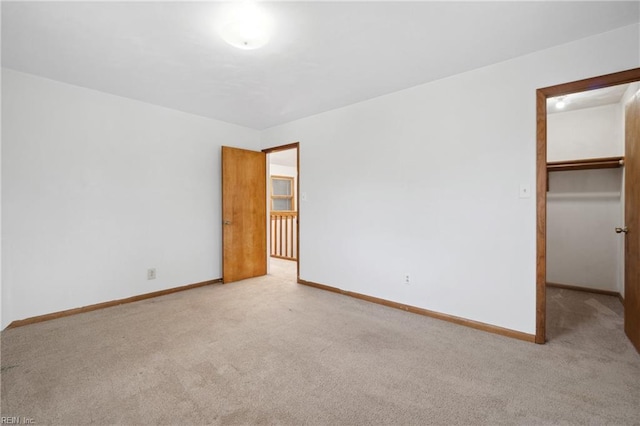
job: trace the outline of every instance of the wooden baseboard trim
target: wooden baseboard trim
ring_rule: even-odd
[[[623,298],[619,292],[609,290],[593,289],[591,288],[572,285],[563,284],[559,283],[547,282],[546,285],[547,287],[551,287],[570,290],[600,294],[618,297],[619,299]]]
[[[344,290],[334,287],[305,280],[298,278],[298,283],[308,286],[344,295],[393,308],[402,310],[414,313],[472,328],[528,342],[535,343],[535,335],[521,332],[484,323],[433,311],[409,305],[399,303],[387,300],[354,292]]]
[[[52,313],[28,318],[11,322],[5,329],[9,329],[46,321],[69,316],[93,311],[123,304],[130,303],[192,289],[222,282],[222,278],[172,288],[158,291],[110,301]]]

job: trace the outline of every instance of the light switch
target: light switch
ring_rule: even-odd
[[[301,200],[303,201],[307,201],[307,194],[306,192],[302,192],[301,195]]]
[[[520,184],[519,194],[519,198],[530,198],[531,196],[531,188],[529,184]]]

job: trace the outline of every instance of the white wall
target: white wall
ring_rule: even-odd
[[[535,185],[536,89],[640,66],[638,24],[579,41],[275,127],[262,132],[262,147],[299,141],[301,158],[301,190],[307,194],[307,201],[301,201],[301,278],[369,295],[533,334],[535,330],[535,252],[536,218],[535,198],[519,199],[519,184]],[[411,273],[411,284],[403,284],[404,273]]]
[[[3,274],[2,263],[3,260],[2,249],[3,244],[2,243],[3,238],[2,227],[3,222],[2,215],[3,207],[2,180],[2,137],[1,133],[2,123],[1,116],[2,118],[2,104],[0,101],[0,330],[4,329],[5,325],[4,321],[3,306],[3,296],[5,292],[5,287],[2,283],[2,278]],[[1,76],[2,70],[0,67],[0,99],[2,99],[2,85],[3,87]],[[0,9],[0,20],[1,18],[1,7]]]
[[[623,129],[620,125],[622,111],[621,104],[608,105],[558,113],[548,114],[547,119],[547,125],[548,161],[555,161],[622,156],[624,151],[624,138]]]
[[[2,328],[15,320],[221,277],[220,148],[222,144],[259,149],[259,132],[237,126],[4,69],[2,75],[2,226]],[[157,280],[147,281],[145,272],[151,267],[157,268]]]
[[[547,210],[547,282],[619,292],[619,272],[621,256],[620,241],[624,238],[614,232],[615,227],[620,226],[619,219],[621,208],[620,200],[622,169],[591,170],[555,172],[550,174]]]
[[[631,100],[631,98],[634,96],[640,91],[640,82],[636,82],[629,84],[629,85],[623,96],[621,102],[623,110],[625,105]],[[622,117],[622,121],[624,125],[624,117]]]

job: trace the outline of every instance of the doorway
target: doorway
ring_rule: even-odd
[[[299,169],[299,142],[263,150],[267,157],[267,254],[269,274],[287,281],[297,282],[299,275],[299,216],[300,212]]]
[[[291,187],[282,194],[275,194],[275,211],[284,217],[295,216],[295,220],[288,223],[283,221],[280,225],[289,239],[282,241],[278,247],[284,248],[283,254],[292,258],[284,261],[291,262],[285,268],[290,271],[289,278],[294,282],[299,282],[299,218],[300,212],[299,201],[299,142],[290,144],[258,151],[223,146],[221,151],[222,187],[222,283],[228,283],[265,275],[269,272],[271,254],[269,230],[272,198],[268,189],[269,167],[269,156],[279,152],[290,151],[289,155],[293,154],[295,171],[291,177]],[[288,179],[282,179],[277,185],[281,185]],[[282,173],[280,178],[290,178]]]
[[[578,175],[571,177],[566,174],[559,180],[556,175],[551,179],[552,172],[581,171],[582,177],[593,180],[598,173],[594,170],[614,169],[621,166],[624,160],[620,157],[589,156],[593,158],[575,158],[562,161],[548,161],[548,132],[549,128],[548,115],[548,103],[551,98],[560,103],[571,95],[607,88],[640,81],[640,68],[627,71],[537,90],[537,276],[536,343],[544,343],[546,339],[547,301],[546,288],[550,272],[561,277],[561,271],[547,259],[547,251],[550,241],[547,233],[548,225],[552,225],[548,220],[549,206],[553,209],[557,207],[548,201],[550,183],[557,185],[576,185],[575,179]],[[636,315],[640,308],[638,301],[640,291],[637,273],[637,245],[628,243],[637,239],[637,227],[635,234],[625,235],[625,240],[622,258],[626,258],[624,285],[625,301],[625,331],[632,342],[640,351],[640,343],[637,320],[633,325],[629,315]],[[600,179],[608,180],[610,186],[616,184],[616,178],[625,189],[617,195],[621,197],[633,190],[627,200],[624,216],[629,227],[631,220],[629,210],[629,202],[634,203],[638,191],[634,189],[640,186],[636,176],[639,161],[636,150],[637,141],[626,136],[625,141],[627,158],[633,162],[625,171],[624,186],[621,173],[609,172],[601,173]],[[606,294],[614,294],[616,288],[620,290],[620,280],[615,284],[608,283],[609,289],[599,289]],[[591,191],[588,196],[602,196],[607,191]],[[577,286],[592,290],[596,287],[591,282],[587,285]],[[632,86],[634,96],[639,87]],[[588,169],[592,176],[584,175]],[[624,223],[622,213],[619,220]],[[616,191],[609,191],[609,196]],[[613,225],[610,233],[614,232]],[[630,257],[634,262],[629,262]],[[591,200],[592,204],[597,200]]]

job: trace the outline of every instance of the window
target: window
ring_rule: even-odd
[[[271,176],[271,211],[293,211],[295,208],[294,199],[293,178],[284,176]]]

